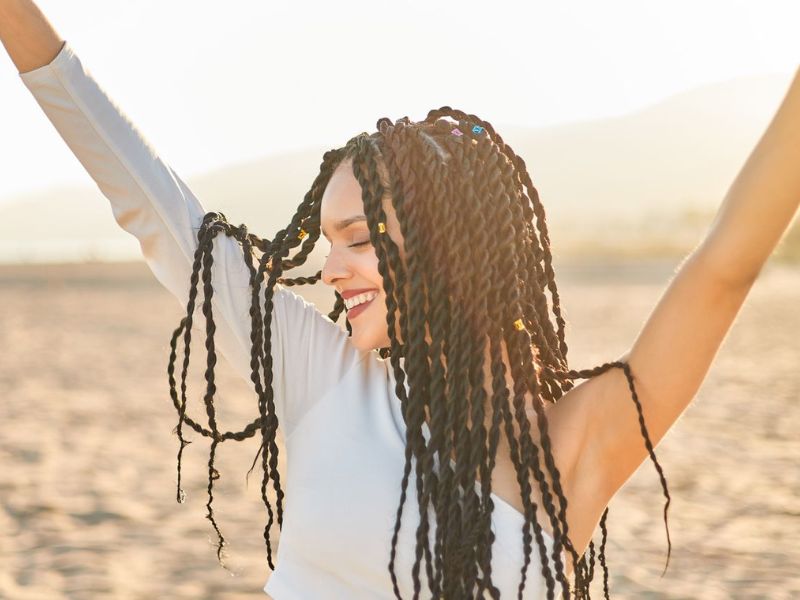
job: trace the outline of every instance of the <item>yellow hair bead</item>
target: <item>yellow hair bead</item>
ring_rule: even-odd
[[[521,331],[525,329],[525,326],[522,319],[516,319],[518,320],[514,321],[514,326],[517,330]]]
[[[385,233],[386,231],[386,227],[384,223],[383,222],[379,222],[378,225],[378,231],[381,233]]]
[[[298,238],[301,239],[301,240],[305,238],[308,234],[305,230],[301,229],[300,228],[300,232],[298,234]]]

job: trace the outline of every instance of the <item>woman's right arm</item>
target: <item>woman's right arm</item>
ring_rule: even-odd
[[[120,227],[138,239],[144,259],[158,280],[186,307],[189,296],[189,285],[199,229],[206,211],[188,187],[152,147],[146,139],[86,70],[67,40],[50,63],[20,74],[22,80],[62,138],[110,203],[112,214]],[[214,239],[214,294],[212,302],[217,346],[241,375],[249,380],[250,374],[250,296],[249,276],[240,245],[233,239],[221,234]],[[194,321],[199,329],[204,321],[198,303]]]
[[[64,42],[50,62],[20,73],[21,79],[78,160],[108,200],[117,223],[139,240],[144,258],[159,281],[186,307],[198,231],[206,211],[190,189],[159,155],[83,65],[68,42]],[[278,414],[286,434],[323,392],[361,356],[350,345],[345,333],[293,292],[277,286],[272,317],[273,381]],[[213,300],[216,346],[244,379],[250,381],[250,278],[239,243],[221,233],[214,239]],[[46,46],[60,40],[31,3],[0,0],[0,5],[7,9],[12,5],[27,5],[28,11],[14,12],[30,25],[30,34]],[[18,42],[26,33],[25,27],[4,22],[4,31],[15,31],[7,46],[27,48],[22,59],[34,62],[33,56],[44,57],[49,53],[29,42]],[[194,323],[202,333],[204,320],[198,305]],[[40,33],[49,29],[53,36]],[[41,21],[30,15],[38,13]]]
[[[114,218],[121,227],[138,239],[146,262],[158,280],[186,307],[193,259],[197,244],[197,233],[206,211],[186,185],[162,159],[128,118],[87,71],[67,41],[63,40],[31,0],[0,0],[0,38],[20,72],[20,77],[64,141],[109,201]],[[240,244],[220,233],[214,240],[213,306],[216,345],[243,378],[250,381],[250,302],[249,273],[244,262]],[[200,308],[201,290],[194,319],[195,327],[202,330],[203,318]],[[282,379],[275,376],[277,397]],[[276,369],[281,364],[278,355]]]
[[[32,0],[0,0],[0,38],[16,68],[21,73],[35,69],[51,62],[63,45],[64,41],[38,7]]]

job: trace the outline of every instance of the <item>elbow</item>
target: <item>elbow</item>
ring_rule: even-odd
[[[736,254],[724,250],[714,246],[701,245],[693,252],[687,260],[695,262],[707,276],[718,283],[720,287],[739,289],[750,288],[757,279],[763,267],[763,263],[751,264],[736,259]]]

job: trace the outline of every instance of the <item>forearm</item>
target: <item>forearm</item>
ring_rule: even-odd
[[[752,283],[787,229],[800,203],[800,70],[798,70],[780,107],[729,189],[707,236],[697,251],[709,265],[724,281],[739,285]]]
[[[31,0],[0,0],[0,39],[20,74],[50,63],[57,54],[63,43],[62,39],[35,3]]]

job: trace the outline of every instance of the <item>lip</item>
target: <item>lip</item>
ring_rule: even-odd
[[[339,293],[343,299],[348,299],[363,293],[373,291],[377,292],[378,290],[374,288],[365,288],[361,289],[346,290]]]

